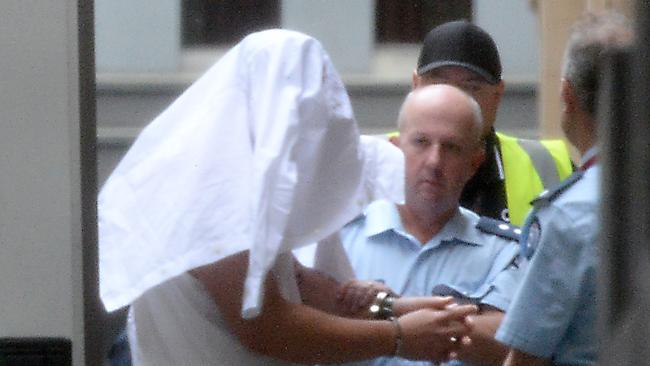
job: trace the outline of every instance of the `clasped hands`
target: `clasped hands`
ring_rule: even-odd
[[[412,359],[424,359],[439,362],[443,362],[457,357],[459,348],[470,345],[471,340],[468,335],[472,329],[471,315],[478,313],[477,305],[457,305],[452,297],[428,296],[422,297],[398,297],[393,304],[393,311],[399,322],[402,329],[402,345],[399,356]],[[352,280],[342,285],[337,290],[336,299],[337,313],[351,317],[368,318],[368,308],[372,303],[379,292],[386,292],[394,294],[390,288],[381,282]]]

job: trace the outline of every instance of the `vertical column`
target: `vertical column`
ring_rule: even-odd
[[[575,0],[569,1],[557,0],[538,1],[538,10],[540,18],[541,39],[540,46],[540,73],[539,106],[540,135],[547,137],[564,137],[560,125],[560,113],[561,109],[559,91],[562,58],[570,27],[585,9],[588,0]]]
[[[638,365],[646,363],[650,354],[646,343],[650,333],[648,326],[650,319],[650,244],[650,173],[647,168],[650,163],[650,133],[648,127],[650,108],[650,4],[646,1],[637,1],[636,29],[638,40],[629,57],[614,59],[605,74],[610,77],[604,83],[610,89],[604,100],[605,110],[602,116],[607,116],[604,127],[601,131],[605,141],[603,148],[604,161],[603,172],[603,214],[601,274],[599,286],[600,311],[599,328],[600,332],[599,363],[605,365]]]
[[[339,72],[349,74],[369,72],[371,55],[374,48],[374,0],[283,0],[282,5],[282,24],[283,28],[301,31],[320,40],[328,52]]]
[[[84,37],[92,27],[92,14],[87,1],[37,1],[5,0],[0,3],[0,45],[5,52],[0,61],[0,109],[2,113],[0,124],[0,178],[0,293],[0,352],[12,354],[17,365],[43,359],[44,353],[52,357],[52,365],[69,364],[71,346],[73,364],[79,366],[97,359],[85,358],[84,252],[95,245],[84,231],[83,220],[90,215],[87,225],[93,225],[92,212],[82,212],[83,189],[82,178],[93,178],[93,161],[83,162],[86,172],[82,172],[82,149],[87,153],[94,149],[93,75],[80,76],[83,72],[92,73],[92,49],[87,49],[93,38]],[[81,146],[81,134],[89,134],[84,138],[89,145]],[[94,195],[92,187],[84,196]]]
[[[540,90],[539,107],[540,131],[542,136],[563,137],[559,122],[561,107],[559,93],[559,85],[563,53],[568,37],[570,27],[583,12],[589,10],[595,11],[608,8],[612,8],[631,17],[633,13],[632,7],[633,1],[629,0],[574,0],[570,1],[556,0],[537,1],[537,5],[540,19],[541,36],[540,53]]]
[[[75,289],[75,308],[83,308],[82,316],[77,317],[74,333],[83,337],[84,361],[85,365],[100,365],[104,363],[103,332],[105,311],[99,297],[99,281],[97,233],[97,196],[98,192],[97,161],[96,85],[95,64],[95,42],[94,29],[95,17],[93,1],[79,0],[76,6],[78,21],[77,33],[78,47],[78,80],[71,96],[72,99],[77,99],[78,107],[79,125],[77,126],[79,143],[78,145],[80,190],[79,195],[81,235],[80,247],[73,261],[73,268],[82,268],[78,282],[74,282]]]

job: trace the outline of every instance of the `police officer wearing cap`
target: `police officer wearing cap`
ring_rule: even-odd
[[[566,145],[560,140],[536,140],[520,139],[494,131],[497,110],[504,90],[504,82],[501,78],[502,71],[499,54],[495,43],[489,34],[479,27],[466,21],[453,21],[441,25],[431,30],[426,36],[419,56],[417,68],[413,73],[412,88],[417,88],[425,85],[442,83],[457,86],[472,95],[481,106],[484,123],[483,135],[486,143],[486,159],[472,179],[467,183],[461,198],[461,205],[482,215],[520,225],[531,207],[530,203],[540,192],[556,184],[571,174],[573,168]],[[395,133],[388,137],[395,142]]]
[[[597,144],[596,97],[598,89],[598,66],[606,50],[626,46],[631,42],[632,34],[630,26],[622,16],[613,14],[587,15],[574,25],[565,56],[561,89],[561,96],[564,107],[562,113],[562,127],[568,139],[582,154],[582,168],[558,186],[539,196],[534,202],[534,208],[524,224],[520,243],[522,255],[530,261],[523,281],[495,337],[511,349],[504,365],[595,365],[597,356],[597,339],[594,328],[596,317],[596,288],[599,185],[600,168],[597,161],[598,151]]]

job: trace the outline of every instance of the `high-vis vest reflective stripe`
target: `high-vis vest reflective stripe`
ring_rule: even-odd
[[[536,140],[520,139],[497,132],[504,172],[506,196],[510,222],[516,225],[521,225],[531,208],[530,202],[544,190],[557,184],[572,173],[572,165],[566,144],[561,140]]]

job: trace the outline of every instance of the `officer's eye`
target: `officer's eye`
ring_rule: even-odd
[[[461,153],[463,149],[461,145],[455,143],[449,142],[447,143],[443,143],[442,146],[445,150],[451,152],[455,154],[457,154]]]
[[[428,145],[430,141],[429,140],[429,139],[423,136],[417,136],[412,139],[413,144],[419,147],[423,147]]]

